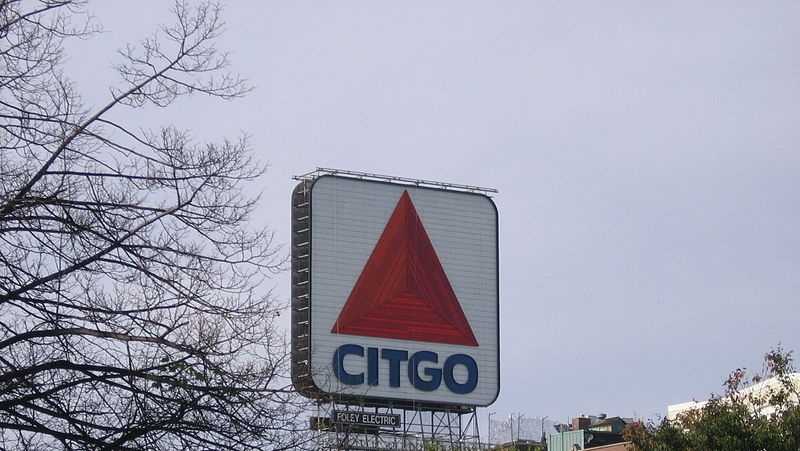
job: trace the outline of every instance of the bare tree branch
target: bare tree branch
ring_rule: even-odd
[[[259,197],[248,194],[248,183],[260,178],[265,169],[252,158],[247,136],[214,143],[197,143],[188,132],[168,126],[152,130],[113,117],[118,109],[167,108],[186,96],[197,94],[226,101],[246,95],[250,88],[241,77],[228,71],[228,55],[214,46],[223,26],[219,4],[176,2],[173,8],[174,24],[119,52],[118,76],[107,102],[96,108],[86,107],[62,67],[65,39],[93,37],[98,27],[86,13],[84,2],[76,0],[0,0],[0,337],[0,449],[176,450],[181,449],[286,449],[309,446],[301,415],[306,406],[288,386],[286,344],[274,321],[283,307],[262,284],[285,264],[269,230],[254,228],[250,221]]]

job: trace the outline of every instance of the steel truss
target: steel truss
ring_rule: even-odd
[[[378,427],[366,428],[362,426],[342,424],[333,424],[319,432],[317,448],[327,450],[381,450],[419,450],[423,451],[436,450],[489,450],[488,444],[481,443],[477,417],[475,408],[452,410],[443,409],[439,410],[384,407],[363,407],[358,405],[337,403],[336,401],[320,401],[317,405],[317,417],[322,418],[333,418],[334,411],[354,411],[387,414],[398,414],[401,418],[401,424],[396,427]]]
[[[409,185],[421,187],[430,187],[439,189],[469,192],[478,192],[490,196],[499,192],[496,189],[492,188],[443,182],[379,174],[339,169],[318,167],[313,171],[300,175],[294,176],[293,179],[300,181],[311,181],[323,175],[330,175],[367,180],[372,180],[404,185]]]

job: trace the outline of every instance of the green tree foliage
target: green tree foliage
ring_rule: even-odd
[[[725,383],[726,390],[724,396],[715,396],[699,409],[682,414],[672,421],[664,420],[659,424],[639,425],[626,430],[626,439],[633,441],[638,451],[800,451],[800,385],[793,376],[792,353],[779,347],[767,353],[764,358],[764,368],[760,374],[749,377],[744,369],[738,369],[732,372]]]

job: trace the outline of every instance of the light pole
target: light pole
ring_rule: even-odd
[[[546,436],[544,430],[544,421],[550,417],[547,416],[545,416],[541,418],[541,442],[544,443],[546,442]]]
[[[496,412],[489,412],[488,415],[488,441],[491,446],[493,444],[492,439],[492,425],[491,421],[492,416],[496,414]]]
[[[509,414],[510,434],[510,439],[513,447],[514,443],[513,424],[513,414]]]

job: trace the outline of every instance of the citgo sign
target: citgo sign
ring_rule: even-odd
[[[306,234],[295,238],[293,255],[296,289],[293,296],[294,328],[293,335],[293,380],[300,391],[312,397],[332,396],[362,402],[401,402],[432,405],[487,406],[495,400],[499,391],[497,211],[491,199],[481,194],[323,175],[302,187],[304,191],[297,204],[307,207],[295,213],[295,230]]]

